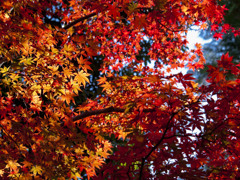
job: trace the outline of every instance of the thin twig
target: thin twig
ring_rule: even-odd
[[[19,148],[20,148],[18,144],[8,133],[0,123],[1,130],[2,129],[4,131],[7,136],[8,138],[9,136],[9,140],[10,138],[12,142],[13,141],[15,145]]]
[[[2,65],[6,62],[4,61],[0,63],[0,67],[1,69]]]

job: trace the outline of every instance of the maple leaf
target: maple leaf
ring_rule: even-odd
[[[24,166],[24,167],[28,167],[32,166],[32,163],[27,161],[25,161],[23,162]]]
[[[79,85],[82,84],[83,84],[84,88],[85,86],[87,81],[89,84],[89,79],[86,77],[90,75],[91,74],[85,73],[85,72],[81,70],[82,71],[78,72],[74,79],[76,81],[77,81]]]
[[[222,39],[223,34],[221,33],[215,33],[213,36],[216,40],[221,39]]]
[[[98,54],[94,51],[95,50],[90,47],[85,47],[85,49],[87,53],[90,57],[95,56]]]
[[[113,16],[114,20],[115,19],[120,16],[120,13],[117,7],[117,4],[115,3],[111,4],[108,5],[109,11],[109,15]]]
[[[66,101],[67,104],[70,104],[71,100],[74,104],[75,102],[75,101],[73,97],[73,94],[69,92],[67,92],[62,95],[60,97],[62,101]]]
[[[4,68],[0,68],[1,70],[0,71],[3,75],[7,73],[9,71],[10,67],[6,68],[8,67],[2,67]]]
[[[104,158],[106,158],[111,154],[109,153],[105,150],[101,148],[100,147],[97,151],[97,154]],[[101,162],[99,165],[99,163],[94,166],[99,166],[96,168],[100,168],[100,166],[103,165],[101,164],[105,162]]]
[[[121,130],[119,130],[119,134],[118,138],[120,139],[121,137],[124,141],[126,137],[130,132],[125,132]]]
[[[17,81],[19,80],[17,79],[21,77],[17,74],[13,73],[11,73],[10,77],[12,80],[12,82]]]
[[[102,84],[101,87],[103,87],[103,91],[109,91],[113,90],[111,84],[109,82],[105,82],[105,84]]]
[[[67,46],[65,43],[63,51],[64,51],[64,53],[68,56],[70,56],[73,51],[74,51],[74,47],[73,46],[69,44]]]
[[[10,168],[10,171],[17,171],[19,166],[21,165],[18,163],[17,164],[17,160],[13,161],[14,160],[9,160],[7,163],[6,167],[4,168]]]
[[[87,59],[83,59],[82,55],[79,59],[78,57],[77,59],[79,66],[79,68],[82,68],[86,73],[87,71],[88,70],[92,70],[91,66],[90,68],[91,61],[90,63]]]
[[[218,30],[219,26],[218,24],[214,24],[212,25],[211,26],[211,30],[214,31]]]
[[[101,84],[105,84],[107,81],[106,77],[104,76],[105,77],[100,77],[97,81],[99,82],[99,86]]]
[[[32,58],[23,58],[25,57],[21,58],[20,62],[18,63],[23,63],[25,65],[31,65],[32,63]]]
[[[200,27],[200,29],[203,29],[204,30],[208,28],[208,24],[206,23],[202,23]]]
[[[33,166],[30,171],[31,172],[32,172],[35,177],[37,174],[41,175],[42,174],[42,170],[41,166],[35,165],[37,166]]]
[[[76,180],[78,180],[80,178],[81,180],[82,176],[77,172],[75,173],[71,173],[71,174],[70,178]]]
[[[13,2],[5,1],[4,1],[2,5],[6,8],[9,9],[13,6]]]

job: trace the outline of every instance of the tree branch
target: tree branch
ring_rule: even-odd
[[[87,19],[96,15],[98,14],[95,12],[92,13],[87,15],[83,17],[81,17],[71,22],[62,28],[64,29],[68,29],[78,23]]]
[[[1,124],[0,125],[1,128],[9,139],[14,142],[15,145],[19,148],[20,148],[18,144],[9,134]],[[21,151],[19,149],[19,151],[21,155]]]
[[[162,136],[158,142],[150,151],[147,155],[143,158],[142,159],[140,170],[139,180],[142,180],[142,176],[144,164],[145,164],[145,160],[147,160],[150,155],[151,155],[153,151],[157,149],[160,144],[161,144],[164,139],[169,139],[169,137],[165,137],[168,130],[170,128],[169,125],[172,120],[176,114],[177,114],[184,109],[184,108],[189,106],[190,104],[186,105],[185,105],[181,108],[175,112],[172,113],[168,121],[165,129]],[[197,101],[192,103],[193,104],[197,103],[199,102],[202,95],[202,94],[198,97]]]
[[[97,115],[105,113],[109,113],[118,112],[124,113],[126,109],[122,108],[117,108],[112,106],[104,109],[89,111],[87,111],[77,116],[73,117],[73,121],[75,121],[88,117],[93,115]],[[145,109],[142,111],[146,113],[148,112],[152,112],[156,111],[155,107],[154,109]],[[131,113],[131,110],[130,111]]]
[[[151,155],[153,151],[157,149],[158,147],[162,142],[165,138],[165,136],[169,128],[169,125],[174,116],[180,111],[176,111],[178,112],[173,113],[169,119],[167,123],[166,128],[161,138],[158,142],[144,158],[142,158],[142,160],[140,170],[139,180],[142,180],[142,176],[144,164],[145,164],[145,160],[147,160],[150,155]]]
[[[64,29],[68,29],[78,23],[94,16],[98,14],[95,12],[92,13],[87,15],[83,17],[81,17],[71,22],[62,28]],[[151,12],[152,10],[153,12],[153,8],[149,7],[151,8],[147,7],[138,7],[140,8],[136,8],[140,10],[140,13],[144,13],[147,14]],[[107,9],[105,8],[103,11],[104,11]]]

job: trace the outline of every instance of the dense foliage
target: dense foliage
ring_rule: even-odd
[[[223,55],[216,66],[209,66],[208,85],[199,86],[190,74],[172,73],[172,70],[185,67],[195,70],[203,67],[205,60],[200,45],[196,43],[196,50],[187,51],[186,33],[189,27],[195,25],[204,29],[210,21],[215,32],[214,38],[221,38],[223,33],[233,32],[236,37],[240,32],[227,24],[223,24],[223,16],[226,9],[214,0],[95,0],[53,0],[49,1],[15,0],[1,0],[0,15],[0,138],[0,178],[5,179],[75,179],[79,178],[106,179],[134,179],[169,178],[198,179],[235,178],[240,177],[239,167],[240,133],[239,129],[240,109],[240,65],[234,65],[228,54]],[[84,89],[89,82],[89,77],[96,79],[103,90],[83,103],[81,97],[86,97]],[[99,67],[90,66],[93,61],[99,61]],[[224,77],[230,73],[235,77],[230,80]],[[94,91],[95,83],[87,92]],[[99,70],[98,74],[89,75]],[[152,66],[146,64],[151,60]]]

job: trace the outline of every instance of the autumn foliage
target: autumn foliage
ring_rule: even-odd
[[[215,38],[221,38],[223,34],[231,31],[237,36],[240,32],[223,22],[225,6],[219,6],[216,0],[94,0],[42,0],[0,0],[0,15],[0,156],[0,179],[75,179],[79,178],[106,179],[172,179],[176,178],[189,179],[232,179],[240,177],[240,124],[240,65],[233,64],[228,54],[222,56],[217,66],[208,66],[208,85],[201,86],[195,83],[191,74],[175,73],[171,70],[186,67],[193,70],[202,68],[205,61],[200,44],[196,44],[196,49],[188,50],[186,36],[188,29],[193,25],[203,29],[210,25]],[[89,99],[80,105],[75,99],[89,82],[91,74],[90,59],[98,54],[104,57],[98,82],[104,92],[95,99]],[[142,48],[140,44],[144,40],[150,41],[151,45],[147,54],[151,60],[151,65],[145,65],[144,60],[137,58]],[[132,75],[120,75],[123,68],[133,71]],[[53,19],[57,17],[61,21],[55,21],[56,25],[47,22],[47,18]],[[235,76],[231,80],[225,77],[230,73]]]

